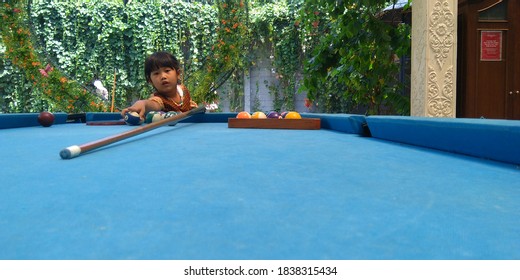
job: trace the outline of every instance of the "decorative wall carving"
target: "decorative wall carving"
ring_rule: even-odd
[[[434,5],[433,11],[430,16],[429,29],[429,33],[430,45],[439,68],[442,68],[449,55],[453,50],[455,40],[454,35],[456,31],[454,21],[456,20],[454,15],[450,8],[449,2],[446,0],[443,1],[437,0]]]
[[[424,2],[419,5],[414,5],[414,9],[413,13],[424,13],[426,17],[418,17],[419,21],[423,21],[424,24],[418,23],[414,20],[415,27],[423,28],[427,32],[421,33],[422,32],[411,33],[425,37],[421,38],[411,38],[417,43],[413,50],[420,56],[414,58],[422,61],[416,62],[418,69],[411,69],[416,72],[417,76],[411,81],[418,84],[415,85],[417,92],[412,91],[412,115],[418,116],[439,117],[455,117],[456,109],[455,85],[456,77],[456,57],[457,17],[457,0],[423,0]]]
[[[454,75],[453,66],[450,66],[444,75],[442,90],[441,91],[437,79],[437,72],[431,67],[429,68],[428,79],[428,99],[427,97],[428,109],[427,116],[434,117],[448,117],[452,116],[454,109],[454,100],[455,98],[453,89],[454,85]]]

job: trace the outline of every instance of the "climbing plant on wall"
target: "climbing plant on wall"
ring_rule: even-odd
[[[162,0],[141,2],[131,2],[126,5],[120,2],[91,1],[87,2],[66,1],[53,1],[40,1],[34,4],[32,17],[42,48],[47,51],[46,55],[55,59],[55,64],[65,68],[68,73],[87,84],[91,84],[93,80],[98,79],[104,82],[110,90],[115,92],[116,107],[124,107],[138,99],[146,98],[152,90],[145,80],[143,66],[145,58],[154,51],[164,50],[171,52],[178,57],[184,67],[185,77],[189,78],[189,74],[202,66],[203,57],[215,40],[216,12],[212,6],[195,3]]]
[[[272,71],[278,82],[277,84],[267,84],[274,101],[273,108],[278,111],[287,110],[294,110],[294,96],[297,92],[298,77],[301,72],[302,58],[302,44],[299,25],[299,19],[297,18],[299,7],[299,3],[288,3],[284,1],[269,3],[262,3],[262,5],[255,8],[251,18],[253,35],[252,37],[256,47],[269,49],[272,60]]]
[[[208,52],[215,41],[216,11],[213,6],[203,4],[161,0],[142,3],[132,1],[126,6],[120,1],[60,1],[56,0],[27,2],[19,0],[2,5],[2,18],[12,23],[7,25],[2,24],[2,41],[5,48],[3,63],[13,67],[8,73],[0,74],[0,86],[19,104],[2,106],[1,111],[35,111],[39,108],[32,108],[35,103],[30,102],[25,106],[20,106],[21,95],[27,96],[25,89],[29,90],[31,96],[30,100],[47,100],[40,95],[47,93],[51,96],[45,103],[50,109],[67,111],[106,110],[106,103],[96,95],[92,85],[95,80],[99,80],[115,95],[116,107],[123,107],[138,99],[148,96],[151,90],[144,77],[142,65],[146,56],[156,50],[166,50],[175,54],[181,61],[187,73],[202,67],[204,54]],[[23,83],[32,82],[33,77],[37,80],[39,87],[30,86],[21,88],[11,87],[13,74],[18,68],[27,74],[19,82]],[[42,80],[38,73],[48,64],[51,71]],[[60,100],[74,100],[74,108],[68,104],[56,104]],[[3,104],[15,104],[8,99]],[[19,36],[24,36],[24,41],[19,40]]]
[[[399,95],[399,89],[400,85],[397,80],[398,67],[397,58],[410,53],[410,26],[402,23],[396,27],[382,21],[379,15],[388,4],[396,1],[374,0],[351,0],[337,1],[333,4],[324,0],[309,0],[305,2],[302,14],[303,24],[305,31],[308,53],[304,70],[304,89],[308,91],[309,98],[324,111],[348,111],[356,105],[366,106],[366,112],[370,114],[380,114],[387,110],[404,114],[409,107],[406,103],[406,97]],[[347,108],[337,105],[347,105]]]
[[[279,1],[267,1],[255,7],[258,12],[252,14],[249,1],[233,0],[212,1],[208,3],[163,0],[139,2],[132,1],[126,6],[120,1],[82,1],[34,0],[28,2],[30,9],[22,19],[33,40],[36,57],[52,65],[53,69],[71,81],[77,82],[81,89],[88,89],[87,96],[96,99],[92,85],[93,80],[100,80],[110,92],[115,94],[116,107],[123,107],[137,99],[146,97],[151,91],[144,78],[142,71],[142,64],[146,56],[157,49],[171,51],[180,59],[184,68],[184,79],[198,102],[212,102],[219,98],[216,89],[227,81],[224,98],[228,99],[232,110],[239,110],[243,105],[243,78],[254,59],[251,54],[259,35],[271,43],[273,55],[273,68],[279,81],[272,91],[280,97],[275,99],[275,106],[292,107],[292,96],[295,92],[295,76],[291,71],[300,68],[298,31],[295,19],[296,11],[283,11],[289,7]],[[38,91],[29,86],[23,90],[12,88],[5,91],[27,94],[26,89],[38,98]],[[12,74],[19,68],[13,67],[4,77],[0,76],[0,82],[13,79]],[[31,110],[28,106],[17,110]],[[14,99],[21,100],[19,94]],[[24,85],[24,81],[15,84]],[[260,24],[264,19],[267,24]],[[8,59],[2,61],[10,64]],[[12,82],[4,84],[11,86]]]
[[[67,78],[60,70],[55,68],[37,55],[33,45],[31,33],[27,23],[27,7],[25,1],[13,0],[2,5],[0,12],[2,19],[0,32],[5,49],[4,55],[9,61],[5,67],[14,66],[21,71],[22,77],[18,77],[18,81],[27,83],[30,87],[18,88],[23,92],[16,95],[3,94],[2,110],[19,111],[49,110],[73,112],[86,109],[94,111],[103,109],[104,104],[94,97],[85,89],[74,81]],[[7,84],[4,80],[12,78],[2,75],[3,80],[0,84],[5,90]]]
[[[239,110],[243,105],[244,75],[255,61],[255,48],[266,48],[271,55],[272,74],[278,82],[266,84],[274,100],[273,109],[294,109],[293,101],[303,75],[303,89],[317,112],[349,112],[357,106],[366,107],[369,113],[380,113],[387,109],[398,111],[406,106],[406,99],[396,94],[400,86],[395,79],[398,70],[395,58],[409,52],[409,25],[391,26],[380,21],[377,15],[385,5],[394,1],[376,0],[347,0],[341,1],[309,0],[222,0],[197,2],[165,0],[131,1],[126,5],[121,1],[12,0],[0,7],[1,24],[0,65],[0,90],[2,94],[0,112],[33,111],[48,109],[67,111],[86,111],[107,110],[107,102],[94,92],[93,81],[100,80],[110,93],[114,93],[116,108],[123,108],[138,99],[147,97],[152,90],[144,79],[142,65],[146,56],[157,50],[171,51],[179,58],[184,68],[184,79],[197,102],[213,102],[223,97],[229,100],[231,110]],[[218,94],[217,89],[227,80],[226,95]]]
[[[243,107],[243,79],[244,71],[247,71],[249,64],[247,57],[250,39],[249,28],[249,0],[216,0],[215,3],[217,10],[218,26],[216,29],[216,40],[211,47],[210,51],[206,53],[204,64],[204,68],[194,74],[197,76],[196,82],[193,86],[194,90],[194,95],[207,102],[213,102],[217,101],[219,97],[215,90],[230,78],[231,81],[227,96],[232,111],[236,111]]]

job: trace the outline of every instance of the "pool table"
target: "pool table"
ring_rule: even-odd
[[[188,260],[247,260],[251,259],[280,260],[355,260],[520,259],[520,122],[503,120],[447,119],[339,114],[301,114],[305,118],[320,118],[321,129],[276,129],[228,128],[228,121],[234,113],[207,113],[192,115],[173,126],[165,126],[97,149],[68,160],[60,158],[60,151],[65,147],[86,143],[136,128],[128,125],[85,125],[89,121],[120,119],[120,115],[109,113],[87,113],[81,118],[71,118],[65,114],[56,114],[56,123],[50,127],[42,127],[36,122],[37,114],[0,114],[0,259],[65,260],[85,259]]]

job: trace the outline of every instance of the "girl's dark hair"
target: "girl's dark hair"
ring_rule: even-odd
[[[153,71],[157,70],[162,67],[169,67],[178,71],[180,70],[180,66],[179,62],[176,57],[171,54],[167,52],[155,52],[146,59],[144,67],[145,75],[147,82],[151,82],[150,76]]]

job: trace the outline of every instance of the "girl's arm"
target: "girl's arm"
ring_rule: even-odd
[[[121,114],[122,114],[123,118],[127,112],[137,112],[140,116],[143,120],[144,119],[147,112],[152,111],[159,111],[162,109],[160,104],[154,101],[150,100],[139,100],[136,102],[131,106],[122,110]]]

